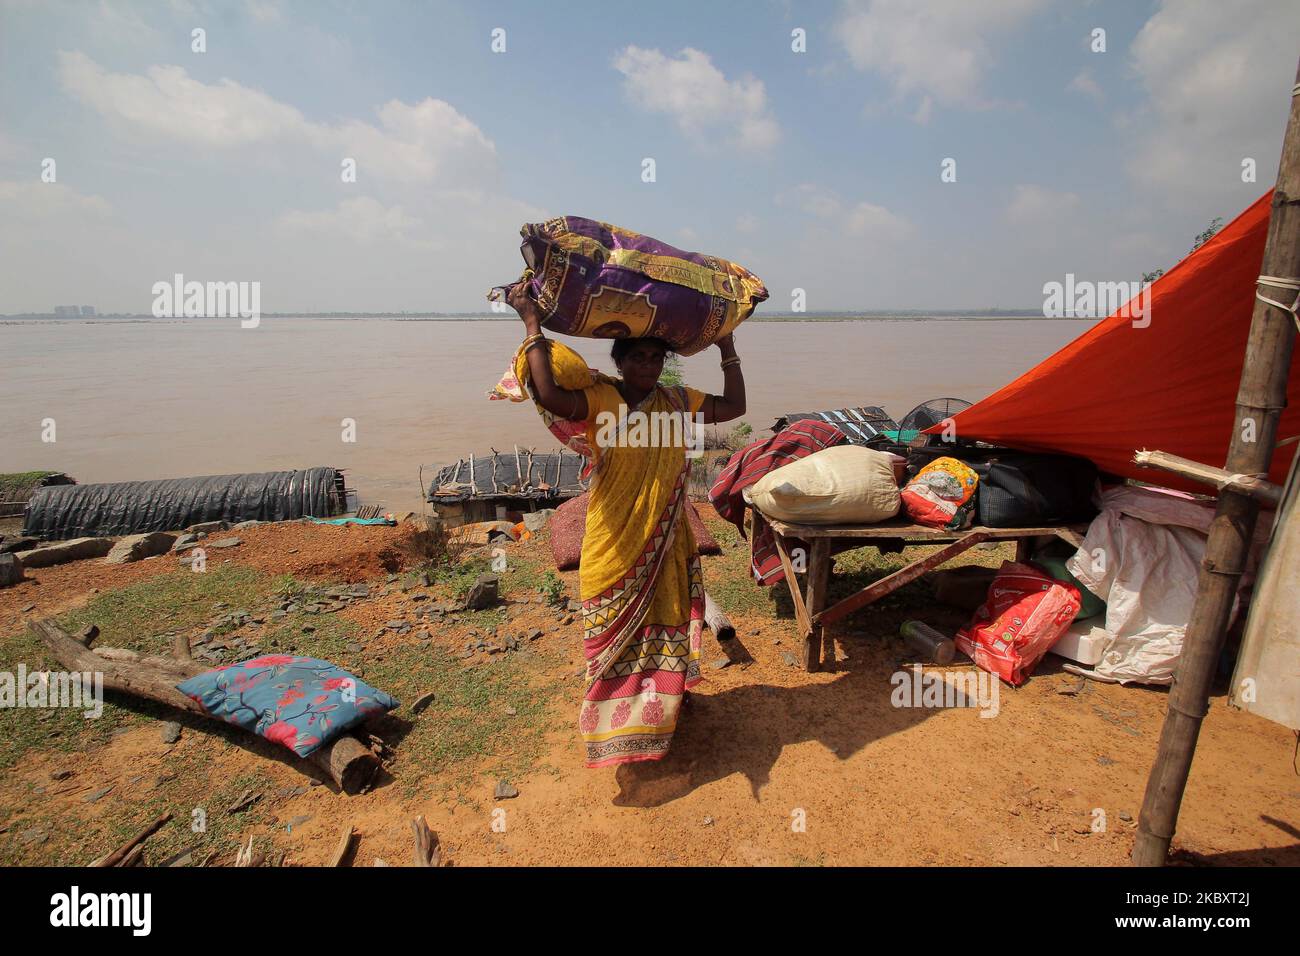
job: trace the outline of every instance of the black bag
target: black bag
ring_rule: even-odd
[[[1066,455],[1022,452],[1004,448],[958,443],[942,443],[909,450],[907,474],[909,480],[924,466],[941,457],[952,457],[969,465],[979,478],[974,525],[999,528],[1041,526],[1090,521],[1098,512],[1093,500],[1098,473],[1095,465],[1087,459]]]
[[[1091,461],[1073,456],[1016,452],[1004,452],[985,461],[969,463],[979,478],[975,524],[994,528],[1043,526],[1090,521],[1098,513],[1092,499],[1097,482],[1097,468]]]

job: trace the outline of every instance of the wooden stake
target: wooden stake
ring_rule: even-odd
[[[1163,866],[1172,839],[1231,610],[1255,525],[1260,504],[1247,494],[1230,487],[1221,492],[1199,575],[1197,594],[1170,694],[1167,713],[1145,794],[1132,856],[1135,865]],[[1275,449],[1279,416],[1285,405],[1296,330],[1294,315],[1256,299],[1243,364],[1233,432],[1225,468],[1231,474],[1256,475],[1268,472]],[[1284,278],[1300,278],[1300,98],[1293,92],[1260,275]],[[1292,301],[1295,292],[1266,286],[1259,290],[1270,299]]]
[[[254,853],[253,846],[253,837],[250,836],[248,844],[239,848],[234,865],[237,867],[261,867],[265,862],[265,853],[259,849]]]
[[[414,865],[418,867],[437,867],[441,865],[441,855],[438,837],[429,827],[423,816],[418,816],[410,822],[414,833],[415,843],[413,854]]]
[[[172,813],[168,812],[157,818],[139,833],[117,849],[91,863],[90,867],[112,867],[121,865],[130,852],[140,845],[172,819]]]
[[[330,861],[327,865],[332,868],[342,867],[351,849],[356,838],[356,830],[349,822],[341,832],[338,845]]]

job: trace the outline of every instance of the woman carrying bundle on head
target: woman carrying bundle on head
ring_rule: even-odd
[[[666,422],[674,415],[705,423],[727,422],[745,414],[745,386],[731,334],[718,341],[725,381],[723,395],[709,395],[688,386],[659,385],[668,344],[657,338],[620,338],[613,343],[612,357],[621,377],[597,375],[592,385],[574,390],[557,385],[551,359],[552,342],[542,335],[540,313],[523,282],[510,287],[506,299],[524,321],[526,371],[537,403],[557,418],[582,423],[595,461],[581,555],[580,580],[587,686],[578,719],[589,768],[662,758],[668,752],[686,691],[700,681],[700,652],[703,623],[704,591],[699,558],[686,514],[690,463],[680,431],[650,427],[650,441],[627,440],[639,412],[650,421]],[[622,418],[627,428],[609,429]]]

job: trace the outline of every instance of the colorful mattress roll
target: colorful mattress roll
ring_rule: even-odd
[[[616,226],[571,215],[521,227],[521,251],[529,272],[525,273],[543,317],[543,325],[551,331],[588,338],[659,337],[684,356],[700,352],[733,331],[769,294],[757,276],[735,263],[712,256],[686,252],[652,238]]]

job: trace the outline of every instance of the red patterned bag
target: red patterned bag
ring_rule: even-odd
[[[1039,661],[1070,625],[1080,607],[1081,595],[1076,587],[1056,580],[1034,566],[1005,561],[991,585],[985,603],[976,611],[971,623],[957,632],[955,639],[956,646],[981,668],[1016,686],[1021,685]]]

